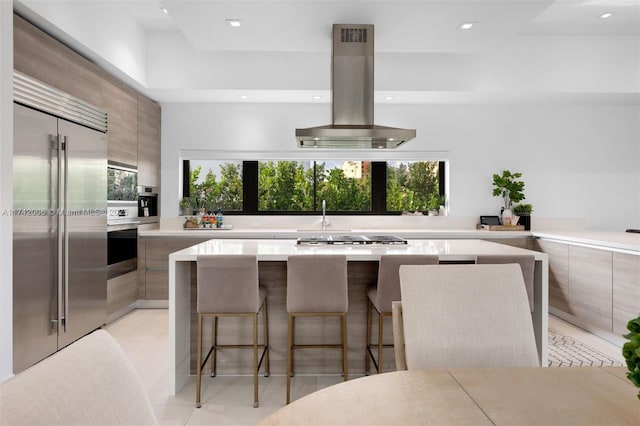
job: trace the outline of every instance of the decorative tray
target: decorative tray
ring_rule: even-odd
[[[201,227],[185,227],[182,229],[187,230],[201,230],[216,231],[229,230],[233,229],[232,225],[222,225],[222,227],[218,228],[217,227],[213,228]]]
[[[524,225],[487,225],[477,224],[475,228],[480,230],[495,231],[524,231],[525,229]]]

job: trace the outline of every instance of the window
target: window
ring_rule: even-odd
[[[355,211],[362,212],[371,212],[371,185],[370,162],[355,161],[268,161],[258,163],[258,210],[262,212],[276,211],[285,212],[312,212],[321,210],[321,200],[326,200],[327,210],[335,212]]]
[[[333,214],[395,214],[437,209],[445,202],[445,161],[386,161],[342,160],[267,160],[263,161],[203,160],[184,160],[183,194],[195,207],[213,211],[221,208],[225,213],[250,214],[317,214],[321,209],[322,200],[326,200],[327,210]]]
[[[386,163],[386,210],[390,212],[397,211],[407,211],[412,212],[417,211],[438,210],[440,206],[445,204],[444,191],[440,192],[440,162],[434,161],[394,161]]]
[[[198,209],[203,208],[209,212],[221,209],[226,212],[233,211],[243,212],[243,165],[241,161],[190,160],[185,162],[185,169],[188,173],[185,180],[188,184],[188,191],[184,191],[184,197],[190,197],[192,207]]]

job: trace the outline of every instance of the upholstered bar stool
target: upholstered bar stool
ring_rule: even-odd
[[[515,263],[520,265],[523,275],[524,282],[530,307],[532,313],[534,310],[534,280],[535,258],[533,255],[478,255],[476,259],[476,264],[504,264]]]
[[[382,373],[383,348],[388,347],[393,347],[393,344],[384,344],[383,339],[383,329],[384,319],[392,316],[392,301],[399,301],[401,295],[400,291],[399,270],[400,265],[437,265],[439,261],[438,255],[382,255],[379,262],[377,285],[367,288],[368,303],[367,314],[367,344],[365,356],[365,373],[368,374],[372,360],[377,373]],[[378,315],[378,336],[377,343],[372,344],[372,313],[374,309]],[[372,351],[377,348],[377,360]]]
[[[198,315],[197,358],[196,408],[201,407],[201,376],[202,370],[211,356],[211,378],[216,376],[216,353],[219,348],[249,348],[253,350],[254,402],[254,407],[259,407],[258,392],[258,371],[264,359],[265,366],[264,373],[266,378],[270,375],[269,363],[267,289],[259,286],[257,257],[253,255],[202,255],[197,257],[197,311]],[[247,317],[253,319],[253,343],[240,345],[218,345],[217,340],[218,317]],[[202,362],[202,343],[203,321],[204,317],[212,317],[212,329],[211,346]],[[263,344],[258,344],[258,316],[261,310],[263,314]],[[258,359],[258,347],[264,348]]]
[[[301,348],[342,348],[342,365],[344,381],[348,381],[347,336],[346,314],[348,309],[347,273],[347,261],[345,255],[294,255],[288,257],[287,266],[287,291],[288,335],[287,370],[286,383],[286,403],[290,403],[291,376],[293,372],[293,350]],[[300,316],[338,316],[341,320],[341,344],[314,344],[296,345],[294,337],[295,318]]]

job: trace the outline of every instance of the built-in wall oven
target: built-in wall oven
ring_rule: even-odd
[[[107,273],[108,279],[133,271],[137,270],[137,257],[138,215],[137,172],[135,168],[109,162],[108,169],[107,232],[107,254],[108,262]]]

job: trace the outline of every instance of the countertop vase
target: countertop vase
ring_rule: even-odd
[[[530,213],[528,213],[522,212],[524,213],[520,213],[519,222],[518,220],[518,225],[522,225],[524,226],[526,231],[529,231],[531,228],[531,217]]]

